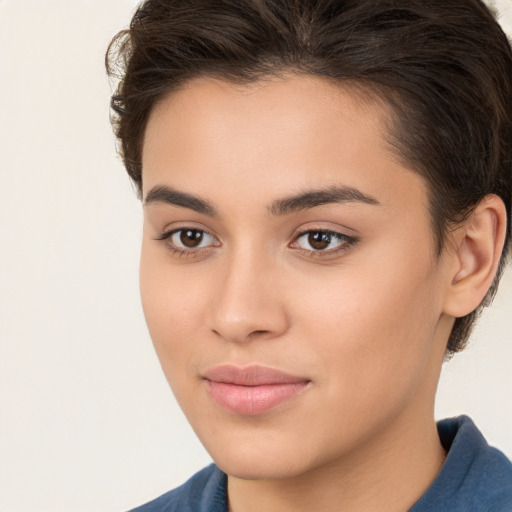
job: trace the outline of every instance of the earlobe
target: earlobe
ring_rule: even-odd
[[[505,240],[507,219],[507,212],[503,202],[497,195],[487,195],[479,204],[454,235],[454,251],[452,255],[454,263],[450,286],[445,298],[444,313],[454,317],[462,317],[474,311],[482,302],[494,279],[500,260]]]

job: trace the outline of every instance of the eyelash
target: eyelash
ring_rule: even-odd
[[[295,237],[290,247],[303,253],[309,257],[318,258],[328,258],[344,252],[356,245],[359,240],[357,237],[351,236],[335,231],[319,228],[309,228],[309,229],[299,232]],[[326,235],[332,239],[336,239],[340,242],[339,246],[333,249],[320,250],[306,249],[298,246],[298,242],[301,238],[313,234],[319,234]]]
[[[181,227],[183,228],[174,229],[164,233],[160,236],[154,239],[165,244],[167,250],[173,254],[182,257],[188,257],[201,256],[199,255],[209,248],[207,247],[192,248],[188,250],[177,246],[172,242],[172,238],[175,234],[186,231],[192,231],[200,233],[203,235],[207,235],[213,238],[215,237],[205,230],[192,227]]]
[[[351,236],[338,232],[321,228],[315,229],[311,228],[298,233],[289,247],[302,253],[314,258],[324,258],[333,256],[348,250],[357,244],[359,240],[357,237]],[[187,249],[181,248],[175,245],[171,240],[175,234],[185,231],[193,231],[214,238],[208,231],[191,227],[182,227],[164,233],[155,239],[165,244],[167,249],[174,255],[181,257],[198,257],[212,246]],[[337,239],[340,243],[338,248],[327,250],[304,249],[298,245],[298,241],[304,236],[318,233]],[[219,245],[212,244],[215,248]]]

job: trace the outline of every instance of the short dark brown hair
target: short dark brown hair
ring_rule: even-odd
[[[480,308],[492,299],[505,264],[511,237],[512,165],[512,53],[510,44],[490,10],[479,0],[147,0],[138,7],[128,29],[118,33],[111,42],[106,57],[108,74],[119,81],[112,99],[112,120],[124,163],[140,194],[142,189],[142,150],[147,120],[156,103],[193,78],[209,76],[239,83],[247,83],[269,76],[280,76],[285,72],[315,75],[342,83],[354,83],[390,105],[394,118],[390,139],[394,147],[412,170],[423,176],[428,185],[432,226],[439,253],[444,246],[447,230],[462,221],[487,194],[496,194],[504,201],[508,215],[506,242],[497,276],[482,305],[469,315],[456,319],[447,347],[448,355],[464,348]]]

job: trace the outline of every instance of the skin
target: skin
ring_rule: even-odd
[[[490,196],[464,226],[454,232],[445,252],[436,256],[428,209],[427,190],[423,179],[405,166],[386,143],[389,116],[385,107],[315,77],[292,76],[240,87],[213,79],[194,80],[159,103],[149,118],[143,152],[144,228],[140,274],[142,302],[149,330],[166,378],[199,439],[228,477],[229,508],[232,512],[305,510],[392,511],[407,510],[423,494],[438,473],[445,456],[437,435],[433,411],[435,394],[445,348],[455,316],[466,314],[479,303],[492,280],[504,228],[504,209],[497,198]],[[229,413],[212,400],[202,375],[211,367],[228,363],[241,367],[255,363],[309,379],[305,391],[268,412],[252,416]],[[373,199],[314,204],[296,211],[275,212],[276,201],[309,191],[323,190],[348,186]],[[178,197],[153,193],[157,187],[166,187],[208,202],[208,211],[194,203],[170,204]],[[308,237],[311,232],[336,232],[326,249],[313,248]],[[188,228],[204,235],[197,248],[183,246],[179,230]],[[178,233],[160,241],[169,232]]]

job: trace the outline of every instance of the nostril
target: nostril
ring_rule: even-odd
[[[268,334],[271,331],[265,330],[256,330],[252,332],[249,336],[255,336]]]
[[[215,335],[225,339],[229,339],[242,342],[247,341],[253,340],[271,335],[272,331],[270,330],[254,330],[248,333],[244,334],[240,332],[229,332],[221,330],[212,329],[212,331]]]

